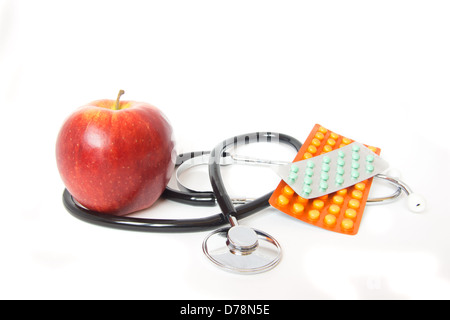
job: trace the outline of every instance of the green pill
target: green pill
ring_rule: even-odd
[[[294,172],[291,172],[289,175],[289,179],[295,181],[297,180],[298,176],[298,174]]]
[[[304,180],[304,184],[307,185],[311,185],[313,181],[311,177],[307,176],[305,176]]]
[[[312,192],[312,188],[310,186],[306,185],[303,187],[303,193],[304,193],[308,195]]]
[[[307,186],[305,186],[303,187],[302,196],[303,198],[307,198],[310,194],[312,191],[311,187]]]
[[[352,170],[351,175],[352,178],[355,179],[359,178],[359,174],[360,175],[358,171],[356,170]]]
[[[373,162],[375,158],[374,155],[370,154],[366,156],[366,161],[370,163],[371,163]]]
[[[320,190],[322,191],[326,191],[328,188],[328,183],[325,181],[321,181],[319,185]]]
[[[342,175],[336,175],[336,177],[335,181],[337,185],[342,185],[344,182],[344,177],[343,179]]]
[[[295,164],[291,165],[291,172],[296,173],[298,173],[299,169],[300,168],[296,165]]]

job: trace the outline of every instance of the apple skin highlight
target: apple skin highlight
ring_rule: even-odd
[[[118,110],[114,110],[115,100],[97,100],[77,110],[64,123],[59,133],[56,144],[56,157],[58,169],[64,184],[75,200],[88,209],[98,212],[117,215],[125,215],[148,208],[159,198],[167,185],[174,170],[172,155],[174,148],[174,142],[172,138],[172,128],[162,113],[155,107],[146,103],[130,101],[121,101]]]

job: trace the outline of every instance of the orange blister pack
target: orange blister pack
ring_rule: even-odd
[[[373,177],[345,189],[317,198],[311,199],[306,199],[296,194],[290,186],[285,181],[281,181],[269,200],[270,205],[279,210],[293,217],[313,225],[332,231],[345,234],[353,235],[357,234],[372,183]],[[316,124],[296,156],[293,162],[304,160],[332,151],[350,144],[354,141],[329,130],[318,124]],[[367,146],[370,150],[379,155],[381,150],[378,148]]]

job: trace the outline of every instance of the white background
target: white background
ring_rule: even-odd
[[[232,1],[98,1],[0,0],[0,299],[343,299],[450,299],[450,215],[448,195],[449,172],[450,40],[450,5],[448,1]],[[282,245],[285,254],[279,266],[267,273],[249,276],[236,275],[217,269],[202,255],[201,244],[208,231],[189,234],[165,234],[119,231],[87,224],[72,217],[62,206],[63,185],[56,168],[54,149],[58,131],[67,116],[78,107],[96,99],[115,98],[119,89],[127,91],[123,99],[146,101],[159,107],[172,122],[180,151],[211,149],[217,142],[234,135],[260,130],[285,132],[303,141],[316,123],[356,140],[382,148],[382,155],[393,167],[401,170],[402,177],[414,190],[427,198],[428,210],[422,214],[412,214],[406,209],[405,198],[395,204],[366,208],[358,236],[348,236],[332,233],[291,218],[274,209],[268,209],[240,222],[272,234]],[[269,168],[238,168],[229,170],[226,181],[231,193],[259,193],[273,190],[279,180]],[[161,200],[153,208],[139,214],[150,217],[193,217],[218,213],[218,208],[199,209]],[[269,148],[255,151],[271,157],[291,160],[296,153],[281,148],[278,153]],[[207,184],[206,171],[190,181]]]

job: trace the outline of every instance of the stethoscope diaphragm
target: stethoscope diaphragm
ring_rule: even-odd
[[[216,230],[209,234],[205,239],[203,243],[203,251],[206,257],[217,266],[225,270],[236,273],[247,274],[253,274],[268,271],[277,265],[281,259],[282,253],[280,244],[270,235],[262,231],[239,225],[231,227],[227,227]]]

